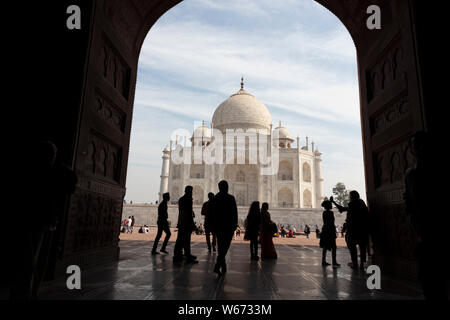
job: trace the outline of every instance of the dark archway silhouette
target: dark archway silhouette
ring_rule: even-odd
[[[63,111],[60,101],[50,101],[47,109],[38,112],[42,121],[36,138],[53,140],[59,149],[63,160],[74,168],[79,178],[77,190],[68,200],[60,233],[56,239],[52,262],[57,274],[63,274],[68,264],[88,265],[117,259],[119,253],[118,240],[125,185],[137,68],[141,46],[149,30],[165,12],[180,2],[167,0],[88,0],[79,2],[83,10],[82,30],[77,33],[67,30],[62,23],[62,32],[50,40],[64,45],[63,55],[68,59],[62,64],[58,82],[65,99]],[[394,154],[405,155],[409,136],[417,130],[435,130],[436,109],[430,108],[431,90],[432,76],[422,70],[431,49],[425,44],[428,27],[423,24],[423,16],[429,14],[418,1],[362,0],[316,0],[339,18],[352,36],[357,51],[361,118],[367,194],[368,203],[374,216],[374,261],[386,271],[403,277],[414,278],[416,272],[413,253],[415,236],[407,222],[397,219],[404,211],[402,175],[404,171],[404,161],[396,161],[393,169],[390,161],[382,161],[378,159],[392,159]],[[99,245],[94,235],[89,234],[89,228],[76,220],[77,214],[88,206],[92,215],[107,215],[105,230],[114,235],[109,243]],[[367,7],[374,4],[380,5],[382,12],[382,30],[370,30],[366,27]],[[63,12],[73,2],[63,0],[58,5]],[[78,250],[79,234],[84,234],[83,250]],[[93,150],[103,150],[101,158],[93,156]],[[396,179],[381,179],[393,175]],[[58,122],[49,120],[58,117]],[[392,242],[398,243],[393,249]]]

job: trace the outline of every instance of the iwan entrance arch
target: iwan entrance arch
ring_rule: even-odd
[[[55,141],[64,161],[74,167],[79,179],[76,191],[71,197],[64,216],[63,227],[57,241],[57,253],[52,261],[58,275],[64,273],[67,265],[76,264],[82,267],[116,259],[119,255],[118,238],[125,185],[136,78],[140,48],[152,25],[168,10],[180,2],[167,0],[94,0],[90,1],[61,1],[60,7],[78,4],[82,11],[82,30],[65,30],[61,42],[70,58],[67,69],[65,93],[68,98],[64,113],[54,104],[48,108],[49,114],[60,116],[58,123],[47,123],[46,130],[40,137]],[[414,279],[416,271],[413,254],[415,235],[405,220],[403,198],[403,172],[413,161],[406,141],[414,131],[431,128],[422,97],[423,93],[419,54],[422,49],[416,25],[418,11],[416,1],[367,0],[317,0],[341,20],[351,34],[357,50],[367,198],[374,220],[374,260],[384,271]],[[375,4],[381,8],[382,21],[380,30],[369,30],[366,25],[368,7]]]

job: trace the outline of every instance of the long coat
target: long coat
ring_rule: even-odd
[[[210,213],[210,226],[214,232],[233,232],[236,230],[238,223],[238,212],[236,202],[234,196],[227,193],[219,192],[214,197],[211,204]]]
[[[209,229],[210,227],[210,218],[211,204],[211,200],[209,200],[205,202],[202,207],[201,214],[202,215],[205,217],[204,220],[204,225],[205,229]]]
[[[348,207],[337,206],[340,212],[347,211],[346,224],[347,228],[346,237],[349,241],[355,242],[363,244],[368,242],[369,230],[370,225],[368,208],[365,203],[362,199],[357,199],[359,200],[349,202]]]
[[[159,226],[163,226],[168,225],[168,210],[167,201],[163,201],[159,204],[158,209],[158,218],[157,223]]]
[[[177,228],[184,228],[194,230],[195,228],[193,206],[193,201],[192,197],[185,194],[185,195],[180,198],[178,203],[179,209]]]

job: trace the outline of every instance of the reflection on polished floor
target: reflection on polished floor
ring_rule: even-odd
[[[192,243],[192,253],[197,256],[199,263],[195,265],[185,265],[177,266],[172,263],[172,255],[150,255],[152,242],[142,241],[121,241],[121,258],[117,263],[106,265],[82,272],[82,290],[67,290],[66,279],[60,279],[43,287],[39,299],[122,299],[207,300],[246,299],[250,300],[347,299],[423,299],[422,294],[416,285],[392,279],[382,274],[381,290],[369,290],[366,285],[367,273],[360,271],[354,271],[347,266],[349,255],[346,248],[338,248],[338,261],[343,265],[337,269],[321,267],[321,251],[320,247],[277,245],[278,260],[270,261],[251,261],[249,255],[249,245],[233,243],[227,257],[228,271],[224,277],[218,278],[212,271],[217,254],[208,252],[204,243]],[[172,253],[173,243],[167,249]],[[330,252],[327,259],[331,259]]]

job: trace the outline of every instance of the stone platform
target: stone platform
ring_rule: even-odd
[[[172,263],[172,255],[150,255],[152,241],[120,241],[121,252],[120,261],[82,272],[82,290],[68,290],[65,283],[66,279],[62,278],[44,286],[41,291],[40,299],[78,299],[85,300],[90,299],[187,300],[195,299],[202,300],[222,300],[233,299],[264,300],[331,299],[335,300],[374,299],[422,299],[421,291],[416,285],[392,279],[382,273],[381,290],[369,290],[366,286],[367,275],[361,271],[354,271],[347,266],[349,255],[346,248],[338,247],[338,259],[342,266],[336,269],[321,266],[321,249],[316,246],[290,245],[282,244],[276,245],[279,258],[275,260],[254,262],[249,259],[249,243],[233,243],[227,257],[228,265],[228,273],[222,278],[212,272],[216,257],[215,253],[208,253],[203,242],[192,243],[192,253],[198,257],[199,263],[195,265],[185,265],[177,266]],[[169,252],[173,253],[173,242],[168,247]],[[332,259],[329,252],[328,260]]]
[[[270,208],[269,210],[272,221],[278,224],[287,225],[292,225],[296,227],[298,231],[303,231],[305,224],[308,224],[314,232],[314,226],[317,225],[321,228],[323,223],[322,215],[323,209],[290,208]],[[130,216],[134,216],[136,220],[136,225],[156,225],[157,221],[157,212],[158,206],[154,204],[124,204],[122,214],[122,221]],[[172,226],[175,226],[178,219],[178,205],[168,205],[168,213],[169,219],[172,223]],[[238,224],[242,227],[247,216],[249,208],[248,206],[238,206]],[[195,213],[195,222],[199,224],[204,222],[204,216],[201,215],[201,210],[202,206],[194,205],[193,210]],[[346,213],[340,214],[335,208],[334,213],[336,226],[342,226],[345,221]]]

